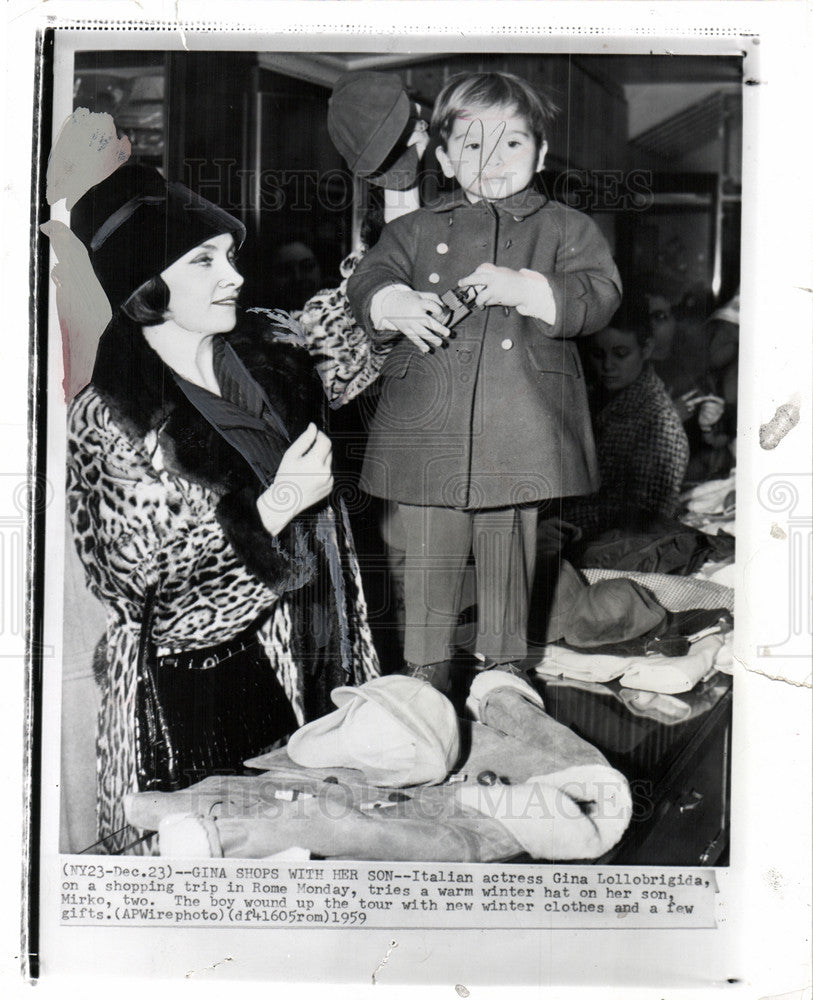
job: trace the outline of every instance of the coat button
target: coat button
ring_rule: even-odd
[[[435,284],[439,282],[440,278],[437,273],[433,272],[428,277],[428,282]]]
[[[437,253],[441,254],[445,254],[448,252],[449,248],[447,244],[442,242],[436,246]]]
[[[518,223],[519,223],[522,221],[522,217],[517,216],[513,216],[513,220]]]
[[[504,244],[504,249],[509,249],[512,245],[512,241],[511,239],[507,239]]]
[[[509,338],[505,338],[501,343],[501,348],[506,351],[510,350],[514,346],[513,341]]]

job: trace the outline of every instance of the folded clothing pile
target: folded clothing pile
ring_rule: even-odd
[[[626,578],[638,583],[649,591],[666,610],[673,612],[706,609],[724,608],[730,612],[734,610],[734,588],[698,576],[686,577],[660,573],[649,573],[608,569],[588,568],[581,571],[589,585],[605,579]]]
[[[561,702],[562,689],[578,692],[583,691],[607,700],[620,702],[634,717],[655,721],[660,725],[677,726],[706,713],[714,706],[728,689],[728,684],[718,674],[687,694],[673,695],[622,688],[616,683],[601,683],[569,678],[545,678],[545,692],[556,692],[557,701]],[[630,746],[623,747],[607,739],[608,727],[604,727],[602,737],[604,746],[620,752],[628,751]],[[594,708],[590,720],[582,718],[585,734],[590,736],[592,717],[597,713]],[[600,710],[599,715],[606,720],[607,716]],[[648,730],[643,730],[640,734],[643,738]],[[562,718],[566,723],[567,713]]]
[[[722,634],[707,635],[691,644],[689,654],[675,657],[653,654],[638,656],[624,656],[595,653],[588,654],[558,646],[549,646],[535,670],[539,676],[562,677],[600,683],[607,683],[618,679],[622,687],[670,695],[674,695],[688,692],[718,668],[718,661],[727,662],[730,639]]]
[[[635,580],[619,577],[603,579],[591,585],[568,562],[563,562],[555,589],[546,633],[547,649],[536,669],[539,674],[604,683],[620,678],[622,686],[666,694],[675,694],[687,692],[711,672],[733,626],[733,617],[726,607],[668,612],[650,591]]]
[[[687,576],[694,573],[708,560],[718,561],[734,556],[735,538],[724,530],[718,530],[714,536],[690,524],[663,518],[651,518],[643,524],[607,529],[598,536],[570,546],[567,557],[581,568],[590,567],[642,572],[653,572]]]

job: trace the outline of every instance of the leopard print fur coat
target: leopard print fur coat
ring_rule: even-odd
[[[392,342],[375,342],[355,320],[346,293],[347,283],[368,249],[362,244],[342,261],[340,268],[342,280],[337,288],[320,290],[306,302],[301,311],[292,314],[300,324],[305,334],[307,346],[323,384],[331,408],[339,408],[360,394],[376,380],[383,364],[392,348]]]
[[[361,580],[346,514],[339,503],[332,510],[333,538],[344,578],[345,607],[333,609],[342,619],[334,631],[344,642],[319,660],[321,674],[315,677],[297,590],[311,574],[306,563],[314,551],[301,543],[309,531],[305,514],[274,539],[264,531],[254,503],[261,489],[246,463],[187,401],[164,364],[147,345],[139,328],[117,313],[101,340],[92,382],[71,404],[68,423],[67,500],[75,541],[91,591],[107,608],[107,625],[103,654],[102,698],[97,731],[97,783],[98,833],[112,850],[122,849],[127,838],[123,798],[136,790],[135,715],[137,656],[145,596],[149,588],[156,587],[151,640],[172,652],[222,643],[260,621],[257,636],[301,723],[333,709],[328,692],[337,685],[362,683],[378,674],[378,662],[366,616]],[[314,418],[318,424],[325,400],[307,354],[290,330],[256,317],[247,317],[228,339],[251,373],[263,387],[294,438]]]

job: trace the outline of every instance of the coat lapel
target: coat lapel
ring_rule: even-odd
[[[158,433],[168,468],[187,479],[204,484],[222,495],[248,487],[260,487],[249,465],[235,449],[230,446],[184,395],[169,369],[147,343],[139,327],[118,313],[102,336],[91,383],[104,394],[125,429],[135,437],[142,438],[152,431]],[[293,440],[320,411],[320,385],[305,350],[280,337],[266,317],[244,314],[238,327],[226,337],[250,374],[259,383]]]

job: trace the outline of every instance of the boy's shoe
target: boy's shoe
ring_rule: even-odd
[[[443,694],[448,694],[451,686],[450,672],[451,668],[451,661],[447,660],[423,665],[406,662],[403,670],[406,675],[426,681]]]
[[[522,668],[517,661],[497,662],[487,658],[477,664],[477,671],[484,671],[493,670],[507,673],[527,679],[527,670]]]

